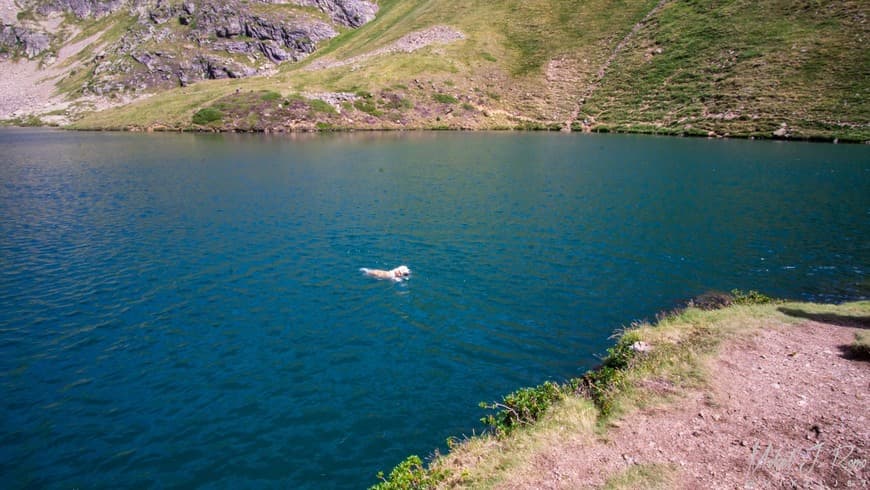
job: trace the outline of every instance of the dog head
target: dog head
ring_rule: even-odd
[[[407,266],[403,265],[400,266],[392,270],[393,274],[396,278],[404,278],[410,276],[411,271],[410,270]]]

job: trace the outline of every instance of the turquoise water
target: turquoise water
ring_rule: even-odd
[[[635,136],[496,133],[343,134],[299,137],[114,134],[3,130],[0,134],[0,466],[4,488],[360,488],[376,482],[374,475],[413,453],[425,455],[452,436],[480,429],[477,403],[547,379],[566,379],[593,366],[613,330],[708,290],[753,289],[792,298],[834,301],[867,297],[870,250],[870,152],[867,146],[664,138]],[[414,270],[409,282],[378,282],[359,273],[359,267],[391,268],[402,263]]]

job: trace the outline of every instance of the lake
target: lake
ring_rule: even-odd
[[[361,133],[294,136],[82,133],[9,129],[0,131],[0,470],[5,488],[365,488],[411,453],[425,456],[451,436],[481,430],[479,401],[491,401],[517,388],[577,376],[596,364],[614,330],[710,290],[755,289],[779,297],[836,302],[870,295],[870,146],[543,133]],[[407,282],[378,281],[360,274],[360,267],[392,268],[404,263],[414,271]]]

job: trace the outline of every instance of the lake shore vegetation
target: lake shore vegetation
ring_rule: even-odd
[[[800,359],[797,333],[808,328],[823,336],[822,328],[854,330],[855,342],[841,348],[850,367],[867,376],[867,364],[848,359],[867,355],[867,329],[870,324],[870,300],[836,305],[778,301],[759,293],[734,291],[730,294],[705,295],[683,309],[660,314],[655,322],[640,322],[618,331],[600,366],[580,377],[562,382],[547,381],[535,387],[519,389],[498,401],[481,403],[489,412],[482,420],[489,428],[482,434],[449,439],[447,454],[433,453],[427,466],[418,456],[410,456],[387,475],[379,474],[380,482],[371,488],[379,490],[418,488],[524,488],[543,479],[558,477],[563,468],[551,459],[567,461],[582,473],[598,463],[583,459],[609,453],[621,455],[620,465],[605,465],[597,480],[577,480],[609,488],[670,488],[686,480],[686,462],[668,460],[667,453],[678,449],[661,445],[658,457],[642,461],[632,441],[620,443],[627,429],[648,426],[639,419],[651,417],[650,444],[662,443],[660,431],[666,431],[668,414],[680,414],[693,399],[700,399],[702,410],[722,411],[721,384],[735,382],[716,370],[716,362],[731,362],[747,351],[755,359],[783,355],[759,340],[770,331],[791,343],[783,357],[787,360]],[[766,474],[757,449],[750,448],[746,440],[729,441],[746,455],[744,468],[726,459],[708,470],[714,475],[760,478],[776,481],[779,476],[772,465]],[[818,469],[817,473],[798,474],[807,481],[825,482],[827,478],[850,477],[850,481],[867,483],[865,440],[853,448],[856,467]],[[754,413],[771,414],[778,408],[754,399],[746,403]],[[702,431],[677,420],[675,426],[697,437]],[[846,390],[834,382],[827,398],[845,396]],[[789,432],[785,428],[761,421],[771,439],[776,431]],[[728,415],[696,413],[714,425]],[[845,404],[861,412],[861,395]],[[793,460],[794,468],[777,468],[784,473],[806,470]],[[709,429],[728,439],[727,427]],[[815,365],[811,369],[832,370],[831,366]],[[753,421],[739,420],[738,424],[751,425]],[[794,383],[812,383],[805,378]],[[822,373],[829,378],[839,373]],[[821,430],[816,424],[807,430]]]

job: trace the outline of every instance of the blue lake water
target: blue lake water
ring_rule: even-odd
[[[615,329],[708,290],[753,289],[788,298],[835,301],[868,297],[870,258],[870,150],[867,146],[597,135],[508,133],[347,134],[300,136],[75,133],[3,129],[0,134],[0,469],[4,488],[363,488],[410,453],[426,455],[450,436],[480,430],[478,403],[544,380],[574,377],[595,365]],[[389,268],[410,265],[413,278],[400,284],[364,278],[359,267]]]

